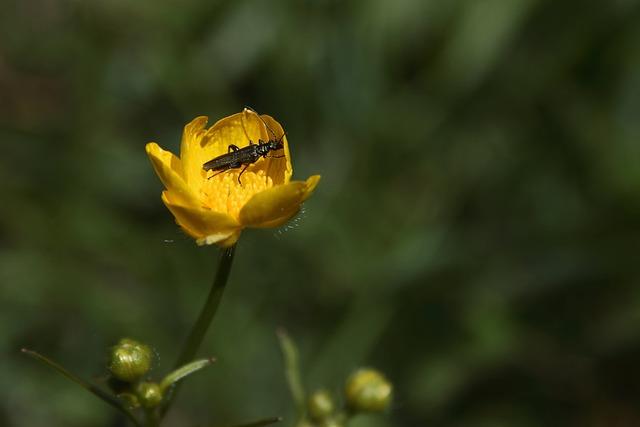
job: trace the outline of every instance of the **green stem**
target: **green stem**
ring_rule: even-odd
[[[219,266],[207,299],[197,320],[192,328],[188,338],[176,363],[174,369],[178,369],[187,363],[193,360],[218,309],[224,290],[226,286],[235,252],[235,245],[228,248],[223,249],[220,256]],[[176,384],[172,392],[167,398],[165,403],[161,410],[161,419],[168,410],[179,389],[180,384]]]
[[[148,427],[158,427],[160,424],[160,419],[157,411],[154,410],[154,408],[148,408],[150,409],[145,409],[146,425]]]

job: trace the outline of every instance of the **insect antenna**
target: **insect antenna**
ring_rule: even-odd
[[[208,180],[222,173],[227,171],[229,169],[222,169],[224,170],[220,170],[207,178]]]

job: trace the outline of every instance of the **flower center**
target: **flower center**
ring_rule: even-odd
[[[238,176],[243,169],[235,169],[223,172],[209,179],[205,178],[201,191],[203,207],[218,212],[225,213],[237,219],[241,208],[246,204],[251,197],[255,194],[273,186],[273,181],[261,168],[255,171],[246,170],[240,178],[241,184],[238,181]]]

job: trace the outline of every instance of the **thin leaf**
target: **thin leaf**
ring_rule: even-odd
[[[46,357],[34,351],[22,348],[21,352],[45,364],[54,369],[67,378],[77,384],[97,397],[121,412],[137,426],[142,427],[141,425],[131,412],[115,397],[92,384],[87,382],[73,374],[57,363]]]
[[[305,412],[305,404],[306,398],[300,375],[298,350],[295,344],[284,329],[279,329],[277,333],[284,358],[285,370],[285,374],[292,397],[296,406],[298,418],[302,418]]]
[[[208,359],[203,359],[192,362],[181,367],[166,375],[164,379],[160,382],[160,388],[163,393],[169,387],[176,382],[189,375],[205,367],[210,365],[216,361],[213,357]]]

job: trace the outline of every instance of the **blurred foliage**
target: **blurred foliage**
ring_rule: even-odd
[[[0,426],[122,426],[113,410],[56,374],[19,354],[21,346],[41,351],[85,378],[104,378],[106,348],[125,335],[154,345],[159,356],[156,378],[168,372],[207,292],[215,268],[216,248],[199,248],[179,230],[160,200],[161,186],[144,154],[144,144],[152,140],[177,152],[183,125],[201,113],[213,121],[249,106],[278,118],[288,132],[297,178],[320,172],[324,179],[298,219],[278,232],[248,230],[241,238],[229,288],[201,354],[216,356],[219,363],[188,380],[165,425],[222,425],[280,414],[290,423],[293,406],[286,388],[275,329],[283,325],[299,343],[307,387],[339,390],[346,375],[360,365],[376,366],[394,383],[395,399],[389,415],[356,419],[352,426],[638,426],[640,382],[640,265],[636,257],[640,241],[640,5],[637,0],[591,1],[494,0],[242,1],[95,2],[34,0],[5,4],[0,19],[0,195],[0,351]]]

